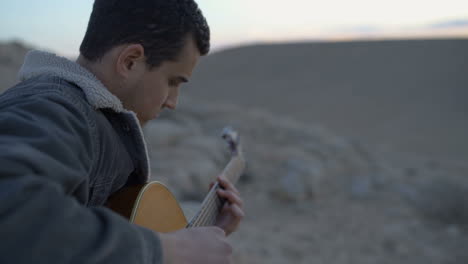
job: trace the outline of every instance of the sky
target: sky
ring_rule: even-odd
[[[428,25],[457,20],[468,21],[468,0],[320,0],[197,0],[199,5],[207,19],[212,32],[212,45],[214,49],[249,43],[309,40],[337,40],[359,36],[418,35],[422,30],[428,34],[440,34],[442,29],[428,29]],[[0,11],[0,41],[19,40],[38,48],[51,50],[64,56],[76,56],[92,9],[93,0],[17,0],[4,2]],[[468,36],[468,22],[466,27],[453,29],[444,34]]]

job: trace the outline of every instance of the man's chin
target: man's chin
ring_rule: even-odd
[[[143,126],[150,122],[151,121],[157,119],[159,117],[159,113],[154,114],[152,117],[143,118],[139,119],[140,125]]]
[[[150,120],[151,122],[151,119],[149,119],[146,117],[144,117],[138,116],[138,119],[140,126],[144,127],[142,126],[146,125]]]

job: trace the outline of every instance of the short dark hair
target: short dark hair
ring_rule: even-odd
[[[210,48],[210,30],[205,18],[194,0],[95,0],[93,8],[86,33],[80,48],[80,52],[87,60],[96,61],[102,58],[104,54],[114,47],[124,44],[141,44],[144,48],[149,68],[158,67],[162,62],[175,60],[182,49],[188,36],[193,36],[201,55],[206,55]]]

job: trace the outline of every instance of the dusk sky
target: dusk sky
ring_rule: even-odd
[[[394,0],[390,1],[368,0],[288,0],[197,0],[212,29],[212,44],[215,49],[245,43],[272,41],[287,41],[329,39],[338,39],[343,35],[378,31],[398,32],[404,29],[410,32],[415,29],[426,28],[430,25],[448,21],[461,20],[468,21],[468,0]],[[76,56],[87,25],[92,6],[93,0],[66,1],[62,0],[16,0],[2,3],[2,9],[0,19],[0,41],[21,40],[38,48],[45,48],[67,56]],[[463,27],[465,31],[468,37],[468,27]]]

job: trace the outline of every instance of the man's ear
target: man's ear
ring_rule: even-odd
[[[117,72],[122,76],[127,77],[136,70],[138,70],[139,66],[144,65],[146,60],[145,59],[144,47],[140,44],[131,44],[124,47],[119,54],[117,61],[116,68]]]

